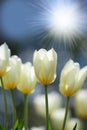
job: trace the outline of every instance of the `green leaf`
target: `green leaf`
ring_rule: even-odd
[[[18,126],[18,130],[22,130],[23,126],[23,123],[21,121]]]
[[[19,121],[17,119],[14,125],[14,128],[12,129],[16,130],[17,126],[18,128]]]
[[[16,120],[15,124],[13,128],[15,130],[22,130],[24,124],[23,121]]]
[[[76,130],[77,126],[77,123],[76,123],[73,129],[71,130]]]
[[[4,129],[0,123],[0,130],[4,130]]]

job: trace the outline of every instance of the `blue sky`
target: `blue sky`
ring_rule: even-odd
[[[29,13],[29,9],[28,6],[25,5],[23,1],[15,1],[17,0],[13,1],[15,0],[12,1],[8,0],[8,1],[3,3],[2,10],[2,17],[1,15],[2,21],[2,28],[4,35],[7,35],[9,37],[18,38],[22,37],[28,33],[26,32],[30,32],[29,31],[27,18]]]

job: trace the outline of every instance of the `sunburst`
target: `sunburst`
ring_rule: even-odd
[[[85,28],[87,24],[87,15],[85,10],[83,9],[85,8],[81,8],[81,3],[79,2],[77,2],[73,0],[72,1],[70,0],[60,0],[62,1],[56,0],[45,0],[45,4],[41,5],[42,11],[41,9],[40,16],[40,22],[42,22],[44,26],[44,28],[48,30],[49,35],[53,37],[54,39],[58,40],[62,40],[66,43],[69,43],[75,41],[76,38],[81,38],[81,36],[83,36],[85,32]]]
[[[65,40],[63,41],[65,42],[69,41],[74,41],[74,38],[78,38],[82,35],[84,34],[84,27],[87,23],[86,22],[86,14],[80,7],[79,3],[73,2],[72,3],[68,1],[66,2],[65,2],[62,0],[60,1],[62,2],[56,1],[58,2],[51,4],[53,5],[50,5],[49,11],[45,10],[44,13],[46,17],[45,19],[47,20],[46,23],[47,21],[47,26],[46,26],[49,31],[49,34],[55,36],[53,37],[60,40],[61,39]]]
[[[46,41],[50,43],[51,41],[51,44],[57,42],[57,43],[61,43],[61,41],[65,43],[64,45],[66,45],[66,43],[70,43],[68,44],[70,47],[77,43],[76,41],[81,39],[82,36],[82,39],[84,35],[87,31],[87,12],[86,14],[87,10],[86,4],[84,4],[84,1],[74,0],[41,0],[38,2],[35,0],[34,2],[32,1],[30,5],[32,8],[31,7],[32,13],[32,15],[30,15],[29,26],[31,31],[32,30],[33,34],[38,35],[41,40],[41,41],[45,41],[46,44]]]

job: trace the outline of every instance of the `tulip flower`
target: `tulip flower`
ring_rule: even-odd
[[[26,64],[22,64],[20,77],[19,78],[19,82],[17,88],[18,90],[24,94],[24,126],[25,130],[27,130],[27,114],[28,116],[27,109],[27,98],[28,94],[32,93],[35,88],[37,82],[36,77],[34,71],[34,67],[30,64],[32,63],[27,62]]]
[[[45,130],[45,127],[43,126],[39,126],[41,127],[33,127],[29,130]]]
[[[5,75],[3,76],[4,84],[4,88],[7,89],[14,89],[17,85],[19,81],[19,79],[21,68],[21,59],[16,56],[13,56],[9,58],[9,64],[6,71]]]
[[[1,77],[5,74],[7,65],[8,65],[9,61],[10,54],[10,50],[7,45],[6,43],[5,43],[1,45],[0,48],[0,77]]]
[[[56,130],[62,130],[62,127],[65,113],[65,108],[60,108],[56,110],[52,113],[51,118],[53,126],[55,129]],[[68,122],[70,119],[71,115],[70,111],[68,111],[67,120]]]
[[[81,90],[75,95],[74,104],[75,111],[76,115],[80,117],[80,118],[87,119],[87,100],[86,102],[87,96],[87,89],[83,89]]]
[[[14,96],[13,89],[17,86],[19,79],[21,67],[21,59],[16,56],[11,56],[9,59],[9,64],[6,70],[6,72],[3,77],[4,85],[4,89],[6,89],[10,90],[12,98],[12,102],[13,114],[13,125],[15,123],[16,119],[16,111],[15,107]]]
[[[76,130],[83,130],[83,124],[81,120],[77,118],[70,118],[67,123],[66,128],[66,130],[73,130],[74,127],[77,122],[77,125]]]
[[[77,63],[75,63],[71,60],[69,60],[64,67],[61,73],[60,82],[59,86],[60,88],[60,92],[67,97],[66,104],[66,109],[63,125],[62,130],[65,130],[65,127],[67,115],[69,105],[69,101],[70,97],[74,95],[82,86],[87,76],[87,66],[86,66],[81,69],[80,70],[80,65]]]
[[[50,129],[49,128],[49,119],[48,100],[47,89],[47,85],[51,84],[55,79],[56,78],[56,74],[57,58],[57,54],[54,49],[52,49],[48,51],[44,49],[39,49],[41,50],[37,51],[34,52],[33,61],[35,73],[38,80],[42,85],[44,85],[45,96],[46,110],[46,130]]]
[[[48,98],[49,110],[49,115],[51,116],[54,111],[55,111],[62,106],[62,98],[60,94],[56,92],[52,92],[48,94]],[[45,108],[45,104],[46,106],[45,101],[45,95],[43,94],[39,94],[41,95],[37,95],[34,99],[34,106],[37,113],[38,114],[44,118],[46,113]],[[42,106],[43,109],[41,109]]]
[[[37,82],[36,77],[34,71],[34,67],[30,64],[32,63],[27,62],[26,64],[22,64],[20,77],[19,78],[19,82],[17,88],[18,90],[24,94],[28,94],[32,93],[32,92],[35,88],[36,84],[36,80]]]
[[[79,64],[77,63],[75,63],[71,60],[69,60],[64,67],[61,73],[60,82],[59,87],[60,85],[60,91],[63,95],[67,96],[71,96],[75,94],[82,86],[87,76],[87,66],[86,66],[81,69],[80,68]]]
[[[57,54],[54,49],[52,49],[48,51],[47,51],[44,49],[40,49],[39,51],[35,51],[34,53],[33,60],[34,67],[36,76],[39,82],[44,85],[48,85],[54,81],[56,77],[56,73],[57,59]]]
[[[1,45],[0,48],[0,76],[2,89],[4,101],[5,114],[4,115],[4,129],[7,130],[7,106],[6,95],[4,89],[3,77],[6,71],[7,66],[9,62],[10,53],[10,49],[8,47],[6,43],[5,43]]]

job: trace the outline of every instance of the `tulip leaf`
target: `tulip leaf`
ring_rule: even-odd
[[[17,127],[19,122],[18,121],[17,119],[14,125],[14,130],[16,130]]]
[[[77,126],[77,123],[76,123],[73,129],[71,130],[76,130]]]
[[[23,122],[18,120],[17,119],[14,126],[14,130],[22,130],[23,126]]]
[[[0,123],[0,130],[4,130],[4,129]]]

